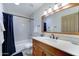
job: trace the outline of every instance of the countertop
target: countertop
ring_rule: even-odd
[[[37,40],[43,43],[47,44],[60,50],[68,53],[72,55],[79,56],[79,45],[72,44],[71,42],[66,41],[58,39],[58,40],[46,37],[33,37],[33,39]]]

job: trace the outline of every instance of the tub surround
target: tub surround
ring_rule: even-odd
[[[79,54],[79,45],[72,44],[71,42],[63,40],[58,39],[58,40],[47,37],[33,37],[33,41],[34,40],[41,42],[50,46],[56,48],[61,51],[63,51],[67,53],[69,53],[67,54],[66,55],[70,54],[71,55],[73,55],[78,56]],[[61,55],[62,55],[62,54],[61,53]]]

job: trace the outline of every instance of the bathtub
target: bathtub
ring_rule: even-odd
[[[33,53],[32,52],[32,41],[28,41],[24,40],[23,41],[15,42],[16,53],[15,51],[12,55],[14,55],[20,52],[24,53],[22,54],[24,55]]]

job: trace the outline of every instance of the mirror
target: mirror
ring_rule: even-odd
[[[59,11],[55,12],[53,14],[50,14],[48,16],[44,16],[42,17],[42,30],[43,32],[49,32],[50,34],[52,31],[53,33],[64,33],[64,34],[67,33],[67,34],[79,34],[78,32],[79,32],[79,4],[76,5],[76,3],[73,3],[74,6],[72,6],[70,5],[70,7],[66,8],[63,7],[63,8],[59,9]],[[63,9],[64,8],[64,9]]]

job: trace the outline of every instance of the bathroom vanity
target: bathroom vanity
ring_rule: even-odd
[[[33,37],[33,48],[32,55],[35,56],[70,56],[79,55],[79,46],[73,44],[69,42],[66,42],[61,40],[57,40],[45,37]]]

